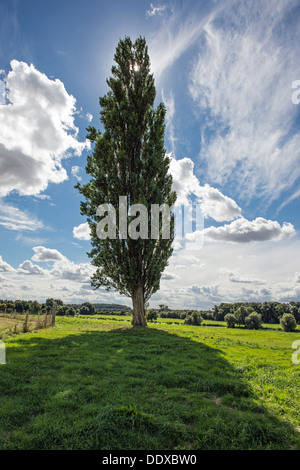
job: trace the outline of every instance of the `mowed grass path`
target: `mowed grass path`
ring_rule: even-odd
[[[132,328],[126,319],[114,320],[79,318],[58,318],[56,327],[5,338],[7,363],[0,366],[0,449],[104,449],[108,450],[127,449],[165,450],[230,449],[300,449],[298,424],[300,416],[299,384],[300,366],[292,363],[292,342],[300,339],[300,332],[289,333],[273,330],[261,331],[167,324],[150,324],[148,328]]]

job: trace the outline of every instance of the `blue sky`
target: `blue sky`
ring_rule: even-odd
[[[300,1],[267,1],[154,1],[134,0],[112,1],[0,0],[0,298],[18,298],[44,300],[48,297],[60,298],[66,302],[121,302],[131,304],[129,299],[101,289],[95,292],[90,287],[89,279],[93,270],[86,254],[90,247],[86,222],[79,212],[80,196],[73,186],[78,180],[87,181],[84,168],[89,150],[85,128],[90,125],[100,128],[98,99],[106,93],[115,49],[120,38],[144,36],[147,41],[157,92],[156,104],[163,100],[167,108],[165,146],[172,158],[171,171],[180,203],[194,197],[200,202],[204,216],[203,246],[196,250],[185,250],[180,240],[176,240],[175,250],[161,283],[161,288],[150,301],[151,307],[163,303],[175,308],[208,308],[223,301],[281,301],[300,300],[299,232],[300,170],[300,81],[300,64],[298,53],[300,34]]]

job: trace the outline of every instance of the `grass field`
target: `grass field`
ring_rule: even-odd
[[[159,450],[236,449],[300,449],[299,432],[300,411],[299,388],[300,366],[292,363],[292,342],[300,339],[300,331],[288,333],[272,328],[255,331],[207,326],[198,327],[172,323],[161,318],[162,323],[150,323],[148,328],[132,328],[126,316],[115,319],[58,317],[56,327],[4,337],[7,363],[0,366],[0,449],[133,449]]]

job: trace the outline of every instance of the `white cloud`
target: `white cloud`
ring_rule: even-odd
[[[177,139],[175,136],[174,126],[173,122],[175,114],[175,101],[173,92],[171,91],[168,96],[166,96],[164,90],[162,90],[162,99],[165,105],[166,109],[166,119],[165,117],[166,125],[166,131],[168,135],[168,138],[171,144],[172,155],[175,156],[175,143]]]
[[[284,222],[282,226],[276,221],[267,220],[263,218],[259,217],[252,221],[246,219],[242,217],[236,220],[235,220],[229,224],[217,227],[212,226],[208,228],[204,229],[204,239],[210,241],[216,241],[240,243],[278,241],[290,237],[296,234],[294,227],[291,223]],[[196,235],[196,231],[192,234],[188,234],[187,236],[191,241]]]
[[[5,85],[4,81],[0,79],[0,105],[4,105],[6,101],[5,98]],[[3,73],[5,72],[3,71],[2,71]],[[1,70],[0,73],[1,75]]]
[[[90,240],[90,228],[88,222],[87,222],[74,227],[73,230],[73,237],[80,240]]]
[[[210,16],[208,15],[204,15],[198,16],[193,14],[184,19],[183,18],[179,11],[173,11],[168,17],[153,34],[148,40],[152,71],[156,79],[158,79],[166,69],[172,66],[180,56],[192,46],[200,36],[204,27]]]
[[[165,11],[166,5],[154,6],[151,2],[150,7],[150,9],[146,11],[146,16],[149,17],[159,15],[163,15],[161,14]]]
[[[30,215],[27,211],[23,211],[15,207],[5,203],[0,200],[0,226],[10,230],[23,231],[34,231],[43,228],[43,223],[31,214]]]
[[[76,101],[74,97],[68,94],[61,80],[51,80],[32,65],[14,60],[10,63],[12,69],[6,77],[7,103],[0,106],[0,124],[1,128],[0,141],[0,196],[5,196],[15,189],[22,195],[36,195],[45,190],[49,182],[59,183],[67,179],[67,174],[60,161],[68,156],[68,152],[72,152],[76,155],[80,155],[85,148],[89,148],[89,144],[77,141],[78,128],[74,125],[74,118],[76,111],[75,105]]]
[[[0,254],[0,272],[6,272],[4,273],[11,272],[15,272],[15,269],[3,260],[2,256]]]
[[[296,283],[300,283],[300,273],[298,272],[295,273],[294,282]]]
[[[203,297],[214,299],[216,299],[218,297],[219,293],[219,286],[217,285],[203,286],[194,285],[189,288],[189,289],[191,292],[197,296],[201,295]]]
[[[206,159],[209,177],[219,184],[231,183],[235,185],[236,191],[246,199],[262,196],[269,200],[279,197],[282,192],[290,188],[300,176],[300,133],[293,128],[298,109],[291,101],[292,91],[291,87],[292,81],[300,76],[300,65],[297,45],[300,39],[300,32],[295,23],[288,23],[288,33],[281,27],[288,22],[287,15],[296,2],[277,1],[275,9],[273,3],[253,0],[242,2],[234,2],[223,11],[222,17],[217,15],[205,25],[201,47],[190,78],[190,92],[207,127],[203,129],[201,158]]]
[[[95,268],[89,263],[83,263],[77,264],[67,259],[56,262],[53,267],[53,268],[50,272],[51,276],[57,279],[61,279],[78,282],[87,282],[90,280],[91,276],[95,271]]]
[[[36,262],[54,262],[52,269],[47,271],[45,269],[44,273],[46,272],[53,277],[57,279],[61,279],[78,282],[87,282],[95,271],[95,268],[89,263],[81,263],[77,264],[71,261],[56,249],[50,249],[42,246],[38,246],[33,248],[35,253],[31,259]]]
[[[66,261],[68,259],[57,250],[55,249],[51,249],[41,246],[37,246],[32,248],[35,253],[31,259],[36,262]]]
[[[223,268],[219,269],[220,273],[225,275],[229,280],[229,281],[234,283],[249,284],[258,285],[265,284],[265,281],[264,281],[260,279],[256,279],[251,276],[249,276],[241,274],[239,270],[233,271],[229,269]]]
[[[93,115],[91,113],[87,112],[86,115],[87,120],[90,122],[92,121],[93,117]]]
[[[48,272],[37,265],[34,265],[30,260],[26,260],[19,265],[18,269],[18,273],[22,274],[35,275],[44,275]]]
[[[218,189],[212,187],[207,184],[201,186],[197,177],[194,173],[194,162],[188,158],[183,158],[178,161],[171,157],[170,169],[173,179],[173,188],[177,194],[177,198],[176,205],[187,204],[190,196],[195,195],[201,203],[201,206],[204,217],[210,217],[219,222],[233,220],[241,215],[241,210],[235,201],[221,193]]]
[[[71,171],[72,176],[76,178],[79,181],[81,181],[82,178],[79,176],[79,172],[80,170],[79,166],[72,166]]]
[[[173,273],[167,271],[163,273],[161,279],[164,280],[170,281],[172,280],[179,279],[179,276]]]

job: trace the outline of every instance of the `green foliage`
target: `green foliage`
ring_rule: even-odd
[[[48,298],[48,300],[47,298],[45,304],[47,307],[51,307],[55,305],[59,306],[63,306],[63,301],[59,299]]]
[[[153,309],[152,309],[148,311],[147,316],[147,320],[149,321],[153,321],[157,320],[158,316],[157,312]]]
[[[228,328],[232,328],[235,327],[236,321],[236,316],[234,314],[230,313],[228,313],[224,318],[225,322],[226,320],[227,326]]]
[[[82,315],[90,315],[90,311],[88,307],[84,305],[80,308],[79,313]]]
[[[245,320],[247,316],[251,313],[252,313],[252,308],[250,307],[246,307],[242,305],[243,306],[241,306],[235,310],[234,314],[236,322],[236,324],[241,325],[245,325]]]
[[[245,319],[245,326],[249,329],[258,329],[261,327],[262,321],[261,315],[256,312],[251,312]]]
[[[41,312],[42,307],[41,306],[37,301],[34,301],[29,303],[29,309],[32,314],[37,314],[40,310]]]
[[[74,316],[76,313],[75,309],[72,307],[66,306],[68,305],[62,305],[64,306],[60,306],[57,308],[56,315],[61,316],[65,315],[70,316]]]
[[[300,313],[299,315],[300,302],[278,303],[280,302],[265,302],[261,303],[257,302],[238,302],[233,304],[227,303],[220,303],[219,305],[215,305],[212,310],[213,319],[217,321],[223,321],[228,313],[234,314],[238,311],[237,315],[239,324],[243,325],[247,315],[254,311],[261,315],[263,323],[279,323],[281,318],[284,313],[293,313],[298,323],[300,323]],[[248,310],[246,315],[246,313],[244,309]],[[238,310],[242,307],[242,311]]]
[[[281,326],[283,330],[287,332],[291,332],[295,330],[297,326],[297,323],[295,318],[294,315],[290,314],[291,313],[288,313],[284,314],[280,321]]]
[[[88,137],[94,144],[93,153],[88,156],[86,170],[91,179],[86,185],[75,185],[86,200],[81,203],[81,214],[86,216],[91,229],[91,239],[92,249],[89,254],[93,264],[97,269],[92,279],[92,284],[95,288],[105,286],[133,298],[137,289],[141,289],[145,303],[159,288],[161,275],[167,265],[173,250],[172,245],[174,234],[174,215],[171,215],[171,235],[169,239],[162,239],[161,234],[162,227],[160,222],[160,238],[157,240],[150,237],[151,220],[148,221],[148,239],[121,238],[119,222],[119,196],[126,196],[129,208],[136,203],[143,204],[150,214],[151,204],[166,204],[171,208],[176,201],[176,194],[172,189],[172,178],[169,172],[170,161],[164,149],[164,122],[166,110],[162,102],[154,110],[154,102],[156,94],[153,77],[150,71],[150,61],[145,39],[140,37],[134,43],[127,37],[119,42],[114,58],[115,64],[112,68],[112,76],[107,81],[109,92],[99,99],[101,108],[100,119],[104,129],[103,134],[93,128],[88,128]],[[108,237],[104,240],[97,237],[96,229],[99,218],[96,214],[98,206],[105,203],[110,204],[116,209],[117,237],[113,239]],[[132,221],[132,215],[127,221]]]
[[[203,321],[203,319],[199,313],[193,312],[187,316],[184,321],[184,324],[192,325],[196,326],[200,326]]]

